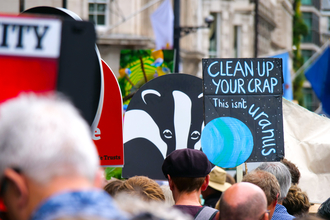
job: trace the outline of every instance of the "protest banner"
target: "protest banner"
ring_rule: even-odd
[[[103,82],[101,88],[100,104],[102,107],[95,118],[92,126],[94,131],[93,138],[94,142],[97,147],[100,159],[101,165],[104,166],[122,166],[124,163],[123,135],[122,106],[122,98],[118,82],[115,75],[109,66],[102,60],[102,76]]]
[[[56,90],[66,95],[81,112],[83,116],[91,126],[100,107],[99,103],[101,84],[102,69],[101,59],[98,53],[95,49],[96,38],[96,34],[94,26],[91,22],[82,21],[79,16],[66,9],[43,6],[26,9],[20,16],[26,18],[30,17],[34,19],[52,17],[60,21],[61,27],[57,35],[49,34],[46,33],[46,37],[51,38],[57,37],[59,42],[59,52],[60,51],[57,62],[57,67]],[[47,70],[48,73],[49,69],[43,69],[43,71]],[[28,33],[28,29],[24,30]],[[49,46],[52,45],[50,41]],[[33,69],[28,70],[32,72]]]
[[[191,75],[183,74],[167,74],[154,79],[143,85],[133,97],[130,102],[127,109],[124,120],[124,146],[125,164],[123,168],[123,177],[127,178],[136,175],[144,175],[154,179],[166,179],[161,170],[162,164],[164,160],[173,150],[187,148],[200,149],[200,136],[203,125],[202,82],[200,78]]]
[[[122,113],[122,102],[120,89],[116,77],[111,69],[101,58],[97,47],[95,44],[95,37],[90,37],[90,34],[95,34],[94,26],[88,22],[93,28],[88,32],[80,27],[78,21],[82,21],[80,17],[71,11],[63,8],[57,8],[45,6],[40,6],[28,9],[22,13],[27,14],[50,16],[48,15],[57,16],[72,24],[71,34],[79,39],[68,38],[62,39],[63,44],[62,48],[63,52],[60,57],[60,65],[64,68],[60,68],[57,86],[57,90],[62,92],[73,100],[73,102],[83,113],[87,111],[89,118],[85,117],[91,126],[93,134],[93,139],[98,151],[102,166],[122,166],[124,162],[123,153]],[[90,40],[88,50],[84,49],[85,45],[84,40]],[[89,71],[90,77],[88,78],[82,75],[85,71]],[[71,47],[74,47],[74,51]]]
[[[35,9],[28,10],[19,16],[12,16],[4,15],[0,16],[2,22],[0,26],[0,82],[1,88],[0,103],[17,96],[22,92],[49,93],[57,91],[67,96],[80,111],[82,115],[91,126],[93,133],[93,139],[97,146],[103,166],[123,166],[122,117],[122,106],[120,90],[116,79],[109,67],[104,67],[107,76],[104,82],[100,56],[95,45],[96,39],[95,29],[92,23],[70,19],[62,19],[62,10],[44,6],[42,9],[38,8],[37,12],[31,14]],[[114,138],[108,140],[107,136],[114,134],[112,129],[105,126],[109,121],[117,123],[118,130]],[[54,11],[61,11],[59,17],[46,15],[43,11],[47,12],[49,8]],[[107,107],[102,117],[104,121],[100,121],[103,104]],[[104,83],[108,87],[104,97]],[[109,109],[108,107],[112,102],[117,104]],[[109,94],[110,90],[114,94]],[[103,130],[101,139],[101,129]]]
[[[278,161],[284,156],[283,123],[282,110],[282,60],[277,58],[264,58],[260,59],[203,59],[203,83],[204,105],[204,117],[206,125],[202,132],[201,143],[202,149],[212,163],[223,168],[229,168],[237,166],[245,162]]]

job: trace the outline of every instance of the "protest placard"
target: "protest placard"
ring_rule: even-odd
[[[261,59],[203,59],[203,83],[204,105],[204,117],[206,125],[202,133],[201,143],[203,151],[212,163],[218,166],[226,168],[234,167],[244,162],[279,161],[284,155],[283,125],[282,110],[282,60],[275,58],[265,58]]]

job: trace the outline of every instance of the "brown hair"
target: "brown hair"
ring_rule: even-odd
[[[233,177],[228,173],[226,173],[226,182],[231,184],[232,185],[236,183],[236,182],[234,178],[235,177]]]
[[[272,202],[277,199],[277,195],[281,194],[280,193],[280,187],[278,182],[275,176],[272,174],[268,172],[261,170],[255,170],[251,172],[247,174],[246,174],[242,181],[243,182],[248,182],[256,185],[260,187],[264,192],[266,196],[267,200],[267,206],[271,205]]]
[[[304,191],[303,193],[300,188],[296,185],[292,185],[290,188],[288,193],[286,197],[283,201],[283,206],[285,206],[289,214],[296,216],[300,216],[303,215],[308,214],[310,206],[309,200],[307,195]]]
[[[123,192],[140,197],[141,198],[146,201],[153,201],[151,200],[158,201],[165,201],[165,197],[163,192],[159,185],[153,180],[147,177],[143,176],[135,176],[128,179],[118,188],[118,192]]]
[[[109,180],[111,181],[104,187],[104,190],[110,194],[111,196],[115,196],[116,192],[117,194],[118,189],[123,183],[123,181],[122,180],[114,179],[113,180]]]
[[[179,192],[188,192],[188,193],[199,190],[202,186],[204,182],[206,177],[200,177],[196,178],[190,177],[171,177],[171,178],[173,181]]]
[[[300,172],[296,165],[284,158],[281,161],[289,170],[291,174],[291,178],[292,184],[298,184],[299,182],[300,176]]]

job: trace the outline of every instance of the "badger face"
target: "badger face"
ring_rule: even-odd
[[[202,80],[193,76],[181,74],[170,74],[155,79],[145,84],[133,98],[125,115],[124,124],[124,141],[125,163],[123,172],[123,176],[130,166],[140,166],[136,163],[141,163],[141,159],[133,165],[132,160],[143,151],[145,155],[141,156],[149,162],[145,166],[153,166],[153,168],[158,170],[163,180],[164,177],[161,172],[161,165],[165,157],[173,151],[177,149],[189,148],[196,149],[200,149],[200,139],[203,122]],[[147,175],[150,177],[149,173],[132,174],[133,175]],[[153,158],[158,158],[156,163]],[[163,79],[164,83],[159,83]],[[168,79],[171,79],[169,84]]]

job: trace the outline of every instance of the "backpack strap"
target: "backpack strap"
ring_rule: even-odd
[[[198,212],[195,217],[195,220],[212,220],[215,216],[217,214],[218,210],[215,209],[207,206],[205,206],[201,208]]]

